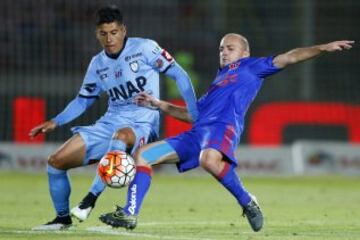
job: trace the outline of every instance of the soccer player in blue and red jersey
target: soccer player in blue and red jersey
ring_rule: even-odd
[[[175,81],[193,117],[197,118],[196,98],[189,78],[185,71],[181,68],[167,51],[163,49],[155,42],[148,39],[127,37],[122,14],[116,6],[102,8],[97,11],[96,30],[96,37],[104,50],[93,57],[88,68],[78,95],[75,99],[71,101],[65,109],[54,118],[33,128],[30,133],[31,138],[40,133],[47,133],[58,127],[71,121],[79,116],[91,106],[101,93],[106,92],[108,96],[108,110],[94,125],[83,127],[76,127],[72,129],[74,135],[49,157],[47,170],[48,174],[50,194],[56,211],[56,218],[46,224],[33,228],[35,230],[58,230],[68,228],[72,223],[69,210],[70,182],[67,175],[67,170],[73,168],[86,165],[98,161],[109,151],[127,151],[133,153],[140,145],[153,141],[158,137],[159,123],[159,110],[151,109],[137,105],[134,99],[141,91],[159,98],[159,73],[163,73]],[[97,198],[105,188],[105,184],[96,176],[89,192],[80,204],[71,210],[71,214],[80,220],[85,220],[89,215],[95,204]]]
[[[274,57],[250,57],[250,51],[248,41],[243,36],[231,33],[224,36],[221,41],[219,49],[220,67],[215,79],[204,96],[199,99],[197,104],[199,113],[198,118],[193,121],[186,108],[176,106],[166,102],[158,100],[146,94],[137,95],[139,103],[144,104],[148,103],[181,120],[192,121],[193,125],[192,129],[177,136],[143,146],[136,154],[137,173],[134,180],[128,188],[128,201],[124,208],[118,207],[116,211],[101,215],[99,220],[114,227],[123,227],[131,230],[136,227],[138,214],[144,198],[150,186],[152,169],[151,165],[163,163],[176,163],[179,171],[183,172],[201,166],[218,180],[237,200],[254,231],[259,231],[263,225],[263,216],[256,198],[245,189],[236,173],[237,160],[234,154],[244,127],[244,117],[251,103],[256,96],[263,82],[264,78],[278,72],[285,67],[314,57],[326,52],[338,51],[351,48],[354,41],[339,41],[303,48],[298,48]]]

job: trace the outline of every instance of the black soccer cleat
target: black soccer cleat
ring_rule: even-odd
[[[135,215],[127,215],[124,210],[124,209],[118,206],[114,212],[107,213],[100,216],[99,218],[102,222],[115,228],[122,227],[128,230],[132,230],[136,227],[137,223],[137,216]]]
[[[257,232],[261,230],[263,226],[263,222],[264,220],[263,215],[261,211],[260,207],[255,196],[251,195],[250,194],[251,200],[244,208],[243,206],[243,214],[244,218],[246,216],[250,225],[253,230],[253,231]]]
[[[32,230],[37,231],[55,231],[68,229],[72,224],[72,221],[70,216],[68,215],[66,216],[58,216],[53,220],[45,224],[37,226],[32,228]]]

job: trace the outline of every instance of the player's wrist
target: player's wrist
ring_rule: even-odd
[[[320,44],[322,45],[318,45],[318,50],[321,52],[326,52],[327,50],[328,44]]]
[[[150,103],[152,107],[158,108],[159,110],[161,103],[161,101],[157,98],[153,97],[153,98]]]
[[[54,128],[58,127],[60,125],[60,121],[55,117],[56,118],[52,118],[52,119],[47,122],[49,122],[53,124]]]

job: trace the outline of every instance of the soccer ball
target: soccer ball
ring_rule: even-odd
[[[121,151],[113,151],[107,153],[100,161],[97,168],[99,176],[106,185],[112,188],[121,188],[127,186],[131,183],[135,176],[136,170],[134,159],[130,155],[125,152]]]

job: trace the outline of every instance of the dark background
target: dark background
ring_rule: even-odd
[[[299,46],[305,46],[342,39],[358,40],[360,35],[360,0],[279,0],[275,1],[259,0],[156,0],[148,1],[132,0],[112,1],[58,0],[47,1],[43,0],[32,1],[26,0],[1,0],[0,8],[0,141],[13,141],[14,137],[12,113],[14,99],[20,96],[39,97],[46,100],[46,118],[55,117],[77,93],[90,59],[101,49],[95,38],[94,15],[97,8],[108,3],[115,3],[123,10],[129,36],[151,38],[176,57],[177,53],[185,51],[194,59],[191,68],[198,81],[196,89],[198,98],[207,89],[217,71],[218,63],[218,45],[221,38],[225,33],[232,32],[241,33],[249,39],[252,56],[275,55]],[[289,68],[277,75],[268,79],[248,113],[248,117],[261,105],[272,102],[311,101],[329,103],[334,102],[355,105],[360,105],[359,56],[359,49],[356,43],[351,51],[336,53]],[[290,126],[284,134],[284,143],[290,143],[297,139],[347,140],[346,130],[338,126],[301,126]],[[63,141],[71,135],[70,126],[91,124],[105,112],[108,99],[104,96],[101,100],[78,119],[48,135],[46,141]],[[167,79],[162,84],[162,98],[171,99],[168,88]],[[245,130],[242,142],[248,142],[247,130]],[[252,124],[249,117],[246,126]]]

